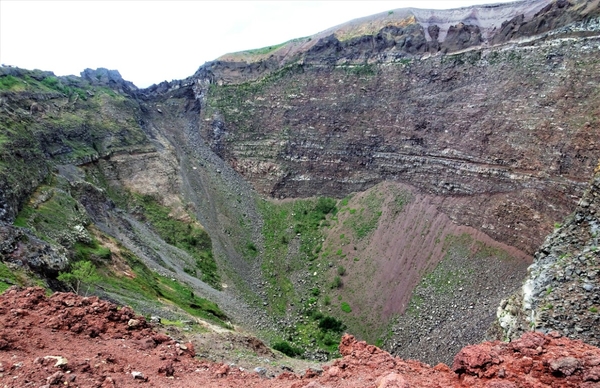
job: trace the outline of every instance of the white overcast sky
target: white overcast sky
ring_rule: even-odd
[[[0,0],[0,63],[30,69],[50,70],[59,75],[79,74],[83,69],[102,67],[119,70],[123,77],[142,88],[166,80],[181,79],[193,74],[199,66],[226,53],[274,45],[295,38],[307,36],[356,18],[404,7],[429,8],[453,8],[471,5],[507,2],[512,0],[442,0],[338,1],[185,1],[52,1]]]

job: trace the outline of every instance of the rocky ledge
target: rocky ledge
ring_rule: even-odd
[[[506,338],[516,338],[526,331],[534,329],[542,332],[557,331],[573,339],[580,339],[596,346],[600,345],[600,276],[600,254],[598,250],[600,229],[600,164],[596,169],[589,187],[579,202],[576,211],[561,225],[557,225],[554,231],[535,254],[535,260],[528,270],[529,275],[522,288],[518,293],[503,301],[498,311],[499,322]]]
[[[600,381],[600,349],[565,337],[555,332],[548,334],[529,332],[511,343],[496,341],[466,347],[457,354],[451,368],[442,363],[433,367],[417,361],[398,359],[380,349],[347,335],[342,338],[339,350],[344,357],[320,368],[311,368],[301,375],[286,371],[275,378],[267,378],[261,370],[247,371],[234,365],[220,364],[194,359],[194,343],[181,343],[153,330],[143,317],[137,316],[129,307],[120,307],[95,297],[85,298],[70,293],[57,293],[47,298],[42,288],[19,289],[15,287],[0,295],[0,386],[7,387],[139,387],[198,387],[289,387],[293,388],[360,387],[535,387],[597,387]]]

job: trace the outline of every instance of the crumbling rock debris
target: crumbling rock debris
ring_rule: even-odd
[[[457,354],[451,368],[442,363],[432,367],[419,361],[398,359],[377,347],[345,334],[339,346],[342,357],[318,368],[309,368],[302,376],[286,371],[275,378],[223,364],[217,364],[192,358],[192,343],[179,344],[165,335],[157,333],[148,327],[144,318],[135,315],[131,309],[93,298],[84,298],[73,294],[59,293],[46,297],[42,288],[20,289],[13,287],[0,296],[0,337],[10,344],[10,351],[0,350],[0,386],[15,388],[25,386],[26,381],[36,387],[72,386],[77,387],[136,387],[142,384],[149,387],[216,387],[319,388],[370,387],[374,388],[443,387],[507,388],[524,387],[597,387],[600,380],[600,349],[576,340],[572,340],[555,332],[548,334],[529,332],[509,343],[496,341],[466,347]],[[134,318],[140,323],[133,328],[128,323]],[[96,336],[90,336],[89,327],[95,328]],[[13,314],[20,309],[28,314]],[[139,344],[153,344],[141,349]]]

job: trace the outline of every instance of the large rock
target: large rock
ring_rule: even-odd
[[[64,252],[60,252],[49,244],[35,237],[23,229],[6,225],[0,225],[0,261],[11,263],[18,266],[24,267],[40,274],[47,276],[56,276],[58,272],[67,268],[69,262]]]

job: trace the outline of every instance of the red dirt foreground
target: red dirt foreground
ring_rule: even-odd
[[[47,298],[42,288],[11,288],[0,296],[0,387],[237,387],[286,387],[293,388],[360,387],[395,388],[422,387],[476,387],[495,388],[528,387],[600,387],[600,349],[580,342],[570,340],[557,334],[526,333],[523,337],[510,343],[488,342],[464,348],[455,358],[452,369],[442,363],[434,367],[415,361],[405,361],[394,357],[376,347],[356,340],[350,334],[343,337],[340,348],[344,357],[324,366],[322,371],[308,370],[301,376],[286,372],[271,380],[256,373],[225,365],[195,360],[193,345],[177,343],[167,336],[154,331],[128,307],[121,308],[95,297],[85,298],[69,293],[57,293]]]

